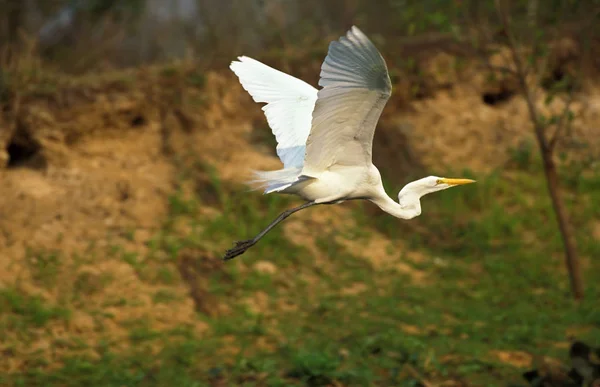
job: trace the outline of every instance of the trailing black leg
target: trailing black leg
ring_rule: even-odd
[[[237,241],[234,247],[226,251],[226,252],[223,258],[225,260],[230,260],[243,253],[255,244],[265,235],[273,228],[279,223],[288,217],[292,214],[298,211],[309,207],[318,204],[314,202],[308,202],[300,206],[287,210],[283,212],[272,222],[262,231],[256,236],[252,239],[241,241]]]

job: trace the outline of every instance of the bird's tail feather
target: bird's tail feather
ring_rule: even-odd
[[[300,175],[303,168],[287,168],[285,169],[270,171],[261,171],[255,170],[253,173],[255,178],[247,182],[249,184],[254,185],[254,189],[264,189],[264,193],[267,194],[273,192],[279,192],[289,187],[295,183],[302,180]]]

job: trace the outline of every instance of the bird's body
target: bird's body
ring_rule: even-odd
[[[372,164],[369,169],[355,166],[344,167],[334,166],[328,170],[322,172],[311,178],[298,181],[280,192],[294,194],[302,198],[307,201],[313,201],[317,203],[325,203],[356,199],[365,199],[376,195],[378,188],[382,187],[380,174],[377,168]]]
[[[379,171],[372,162],[372,143],[376,125],[384,107],[391,95],[392,86],[384,59],[369,39],[357,27],[352,27],[345,36],[331,43],[320,72],[319,90],[300,80],[248,57],[240,57],[238,61],[232,62],[230,67],[256,102],[266,103],[263,110],[278,143],[277,153],[283,164],[283,168],[275,171],[255,171],[255,178],[251,183],[258,183],[267,194],[273,193],[294,194],[306,200],[306,204],[285,212],[253,239],[240,242],[226,253],[225,259],[230,259],[242,253],[253,245],[273,227],[292,213],[316,204],[332,204],[355,199],[369,200],[393,216],[404,219],[410,219],[421,214],[420,199],[423,195],[457,185],[473,182],[467,179],[448,179],[430,176],[408,184],[400,191],[398,203],[391,199],[385,192]]]

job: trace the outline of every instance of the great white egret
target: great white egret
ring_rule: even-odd
[[[278,143],[276,151],[283,164],[283,169],[272,171],[255,171],[255,182],[267,193],[295,194],[307,201],[303,205],[284,211],[253,239],[236,242],[235,246],[226,252],[223,260],[229,260],[245,252],[276,225],[295,212],[319,204],[332,204],[355,199],[365,199],[374,203],[384,211],[398,218],[411,219],[421,214],[420,198],[427,194],[474,181],[469,179],[458,179],[429,176],[408,184],[399,192],[397,204],[385,193],[379,170],[372,164],[372,142],[377,122],[391,94],[391,83],[384,59],[374,45],[357,27],[353,26],[346,35],[330,43],[327,56],[322,64],[318,90],[305,82],[243,55],[231,63],[230,68],[237,75],[242,86],[257,103],[267,103],[262,108]]]

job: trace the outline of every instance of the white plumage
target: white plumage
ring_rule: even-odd
[[[307,139],[311,128],[311,117],[317,98],[318,90],[305,82],[282,72],[246,56],[240,56],[238,61],[233,61],[230,66],[231,70],[237,75],[242,86],[252,97],[255,102],[266,103],[262,109],[277,141],[277,153],[285,168],[279,171],[256,171],[256,182],[265,183],[266,187],[265,193],[283,190],[296,181],[303,165]]]
[[[366,199],[376,204],[383,210],[398,218],[409,219],[421,214],[420,198],[426,194],[473,181],[468,179],[449,179],[431,176],[409,183],[399,192],[399,202],[393,201],[385,192],[378,169],[372,163],[372,145],[375,128],[384,107],[391,95],[392,87],[385,61],[374,45],[357,27],[353,26],[346,35],[331,43],[321,69],[319,86],[323,86],[319,91],[307,83],[250,58],[243,56],[232,62],[230,68],[238,77],[240,82],[256,102],[267,103],[262,109],[277,141],[277,153],[283,164],[283,169],[275,171],[255,171],[255,182],[260,183],[267,193],[275,192],[298,195],[308,202],[304,205],[286,211],[253,239],[239,242],[225,254],[225,259],[231,259],[247,250],[278,223],[296,211],[317,204],[331,204],[353,199]]]
[[[324,87],[318,92],[318,99],[313,113],[312,128],[307,143],[307,149],[303,173],[312,177],[336,164],[341,165],[369,167],[371,163],[372,142],[377,122],[383,109],[391,94],[392,87],[385,62],[375,47],[358,28],[352,27],[347,36],[330,43],[329,50],[321,69],[319,85]]]

